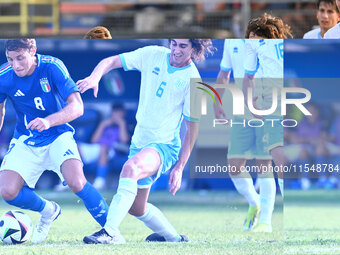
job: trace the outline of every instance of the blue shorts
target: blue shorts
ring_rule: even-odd
[[[272,158],[268,151],[269,150],[265,148],[266,144],[262,141],[266,136],[265,124],[261,127],[251,127],[246,124],[245,126],[236,124],[231,127],[229,143],[228,148],[228,158],[252,159],[267,160],[271,160]],[[242,122],[244,119],[234,118],[233,122]]]
[[[149,177],[147,177],[143,179],[138,180],[138,188],[147,188],[151,186],[160,176],[160,175],[165,173],[172,168],[173,165],[178,161],[178,157],[179,153],[181,147],[179,146],[168,144],[159,144],[153,143],[145,146],[141,148],[138,148],[132,143],[130,147],[129,154],[129,158],[133,157],[135,155],[145,148],[152,148],[156,150],[159,154],[161,159],[161,165],[157,173]]]

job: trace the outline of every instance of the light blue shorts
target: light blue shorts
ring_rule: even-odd
[[[165,173],[172,168],[178,160],[178,157],[180,150],[181,147],[179,146],[168,144],[159,144],[153,143],[145,146],[141,148],[138,148],[132,143],[130,147],[129,155],[129,159],[135,155],[145,148],[152,148],[156,150],[159,154],[161,159],[161,165],[157,173],[149,177],[147,177],[143,179],[138,180],[138,188],[147,188],[151,186],[160,176],[160,175]]]
[[[261,127],[251,127],[246,124],[246,126],[240,125],[234,125],[231,127],[229,143],[228,148],[228,158],[252,159],[267,160],[273,159],[269,153],[268,149],[266,149],[266,145],[263,141],[266,136],[265,131],[265,125]],[[233,122],[242,122],[244,119],[234,118]]]
[[[270,125],[266,125],[264,128],[265,135],[263,139],[264,147],[265,150],[269,152],[274,148],[285,145],[284,144],[283,131],[283,126],[281,125],[281,121],[282,121],[281,117],[273,116],[269,117],[269,116],[265,118],[268,119],[279,119],[279,121],[274,121],[272,127],[272,122],[270,122]]]

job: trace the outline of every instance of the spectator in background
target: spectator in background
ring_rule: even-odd
[[[304,34],[303,38],[306,39],[321,39],[325,36],[324,35],[328,30],[336,25],[340,19],[340,14],[338,8],[337,8],[335,0],[317,0],[317,14],[316,16],[318,21],[319,27],[312,30]]]
[[[97,26],[88,31],[84,37],[84,39],[112,39],[110,32],[108,29],[102,26]]]
[[[112,105],[112,110],[110,118],[102,121],[99,125],[94,134],[91,141],[93,143],[97,143],[100,145],[100,149],[99,160],[97,168],[97,175],[94,181],[93,186],[100,190],[104,188],[106,183],[105,178],[108,172],[109,168],[110,151],[112,147],[115,147],[118,143],[127,144],[129,141],[130,137],[128,133],[127,128],[125,117],[125,109],[123,103],[117,102]]]
[[[309,164],[310,168],[314,164],[326,164],[329,159],[329,151],[327,147],[327,142],[328,140],[327,135],[323,128],[323,123],[320,117],[320,112],[318,106],[315,104],[309,104],[307,107],[308,111],[313,115],[304,117],[297,127],[295,133],[291,133],[285,137],[291,145],[286,146],[287,157],[291,159],[296,165],[302,165],[302,169],[304,169],[305,164]],[[311,184],[309,177],[308,179],[310,173],[304,172],[302,176],[300,184],[302,189],[306,190],[310,188]],[[326,177],[326,173],[320,173],[319,177],[318,186],[320,187],[324,187],[327,181]],[[294,158],[295,154],[298,156]]]

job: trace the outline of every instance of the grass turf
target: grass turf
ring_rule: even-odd
[[[139,221],[133,217],[127,216],[121,226],[121,232],[127,240],[127,244],[118,246],[110,245],[84,245],[81,238],[98,230],[100,228],[84,208],[81,201],[74,195],[69,192],[55,193],[41,193],[46,198],[58,202],[62,207],[62,215],[52,226],[47,240],[44,244],[35,245],[28,243],[16,246],[0,245],[0,254],[96,254],[215,254],[336,254],[340,254],[340,226],[337,221],[340,210],[339,191],[286,191],[284,216],[282,212],[282,199],[278,194],[273,220],[273,233],[269,234],[261,233],[250,233],[242,231],[242,224],[248,208],[243,200],[236,192],[180,192],[174,198],[167,192],[155,192],[151,194],[149,201],[161,209],[179,232],[188,236],[190,243],[146,243],[143,239],[152,232]],[[0,201],[1,213],[13,208]],[[39,214],[26,211],[36,224]],[[103,193],[109,203],[113,193]]]

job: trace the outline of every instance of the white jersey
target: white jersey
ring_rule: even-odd
[[[245,73],[253,75],[257,72],[257,68],[261,70],[262,78],[261,87],[262,93],[256,93],[261,96],[258,99],[257,104],[259,108],[265,109],[269,109],[272,105],[272,87],[283,88],[283,66],[284,44],[282,39],[252,39],[247,41],[245,46],[246,48],[246,52],[244,68],[245,68]],[[278,96],[278,106],[277,110],[273,115],[279,115],[280,97],[280,93]]]
[[[179,68],[171,66],[169,61],[170,51],[168,48],[157,46],[147,46],[131,52],[121,54],[120,57],[124,70],[139,70],[141,73],[141,82],[139,102],[136,118],[137,123],[132,140],[136,147],[140,148],[152,143],[157,143],[170,144],[179,143],[179,129],[183,117],[190,121],[199,121],[199,116],[190,111],[190,82],[191,78],[200,78],[199,72],[193,62],[186,66]]]
[[[320,26],[319,28],[314,29],[304,34],[303,39],[322,39]]]
[[[333,27],[326,32],[324,36],[324,39],[340,39],[340,23],[339,23]]]

